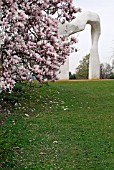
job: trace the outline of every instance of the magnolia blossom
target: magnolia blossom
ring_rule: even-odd
[[[0,92],[7,89],[11,90],[14,86],[18,78],[23,80],[27,79],[31,79],[34,75],[40,84],[45,79],[49,79],[53,80],[56,79],[56,74],[60,67],[65,61],[70,52],[70,45],[77,41],[73,37],[70,41],[67,37],[63,36],[59,37],[58,34],[58,22],[64,23],[65,21],[69,22],[74,18],[74,14],[81,10],[72,6],[72,0],[40,0],[36,1],[28,0],[3,0],[1,4],[1,9],[0,7],[2,13],[0,23],[0,27],[2,30],[2,41],[1,46],[0,61],[2,70],[0,73]]]

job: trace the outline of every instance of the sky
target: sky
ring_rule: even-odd
[[[111,64],[112,62],[114,51],[114,0],[73,0],[73,3],[75,7],[79,7],[83,10],[87,10],[90,11],[95,12],[99,15],[101,23],[101,35],[99,41],[99,55],[100,63],[107,63]],[[90,34],[91,26],[87,24],[85,30],[79,33],[75,34],[78,40],[78,42],[76,45],[78,51],[77,53],[73,53],[70,55],[69,64],[69,71],[73,73],[75,73],[75,70],[78,65],[79,65],[79,61],[83,59],[84,56],[90,53],[91,43],[91,32]]]

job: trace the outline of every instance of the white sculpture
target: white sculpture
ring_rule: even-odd
[[[101,33],[100,23],[100,19],[98,15],[99,14],[97,14],[93,12],[87,11],[83,11],[85,12],[81,12],[81,14],[75,19],[69,23],[63,24],[59,24],[59,35],[65,35],[69,36],[73,34],[84,30],[87,23],[91,25],[91,33],[92,43],[90,51],[89,68],[89,79],[99,79],[100,77],[100,65],[98,49],[98,43],[99,37]],[[65,64],[60,68],[61,72],[59,76],[57,77],[60,79],[69,79],[69,56]]]

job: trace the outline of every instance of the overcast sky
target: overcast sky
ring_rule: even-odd
[[[95,12],[100,16],[101,24],[101,35],[99,41],[99,51],[100,63],[106,63],[106,62],[111,64],[112,60],[113,50],[114,52],[114,0],[73,0],[73,2],[76,7],[80,7],[82,10],[86,10]],[[91,36],[90,29],[91,31],[90,25],[87,25],[84,31],[81,32],[76,34],[77,37],[78,35],[78,42],[76,46],[79,50],[77,53],[74,53],[70,55],[70,59],[69,70],[70,71],[73,73],[75,72],[75,68],[79,65],[79,61],[87,54],[89,54],[91,46]]]

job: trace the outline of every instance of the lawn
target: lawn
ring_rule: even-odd
[[[23,169],[32,170],[114,170],[114,80],[108,81],[89,81],[61,82],[49,83],[49,86],[40,87],[36,85],[29,86],[27,85],[23,92],[19,97],[18,102],[13,105],[11,113],[10,112],[0,129],[0,170],[25,170]]]

